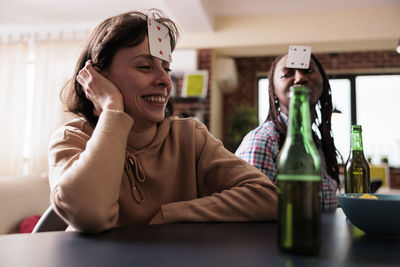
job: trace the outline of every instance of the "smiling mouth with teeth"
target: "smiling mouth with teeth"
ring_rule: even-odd
[[[145,101],[157,103],[164,103],[166,101],[166,97],[164,96],[145,96],[143,97]]]

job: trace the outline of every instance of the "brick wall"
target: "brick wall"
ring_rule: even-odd
[[[317,57],[326,70],[335,70],[358,69],[367,69],[396,68],[400,68],[400,55],[393,51],[374,51],[370,52],[362,52],[344,53],[322,54],[316,54]]]
[[[223,117],[223,135],[226,139],[228,126],[227,121],[230,115],[237,106],[241,104],[257,106],[257,82],[260,73],[267,73],[275,57],[252,57],[236,58],[235,62],[237,66],[239,81],[239,88],[234,92],[230,94],[225,94],[223,98],[223,108],[224,112]],[[400,68],[400,55],[393,51],[374,51],[370,52],[335,53],[331,54],[314,54],[320,61],[326,71],[339,71],[342,73],[347,71],[354,73],[352,70],[359,70],[394,68]]]
[[[390,172],[390,188],[395,189],[400,189],[400,170],[398,169],[391,169]]]

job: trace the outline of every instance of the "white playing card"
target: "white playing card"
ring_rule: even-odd
[[[155,20],[149,19],[148,22],[148,35],[150,54],[153,56],[169,62],[171,62],[171,49],[170,38],[168,28],[160,23],[156,22]]]
[[[286,66],[288,68],[308,69],[309,67],[310,60],[311,56],[311,47],[307,46],[303,46],[291,45],[289,48]]]

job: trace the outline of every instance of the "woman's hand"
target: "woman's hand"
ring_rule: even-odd
[[[85,94],[87,99],[91,101],[94,105],[94,115],[99,116],[103,110],[117,110],[122,111],[124,110],[123,99],[122,95],[117,87],[113,83],[100,73],[99,69],[93,66],[91,60],[88,60],[85,65],[83,69],[80,70],[76,78],[76,79],[83,88]]]

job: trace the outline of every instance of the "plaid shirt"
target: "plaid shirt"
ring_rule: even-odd
[[[279,138],[279,132],[276,130],[272,121],[267,121],[248,133],[245,137],[235,153],[239,157],[245,160],[260,170],[277,185],[277,162],[279,151],[279,146],[278,142]],[[322,162],[321,169],[322,176],[321,183],[321,190],[322,194],[321,203],[323,209],[329,209],[338,207],[337,190],[337,184],[335,180],[330,177],[326,170],[326,164],[323,156],[320,150]],[[287,115],[281,112],[281,116],[287,124],[288,119]]]

